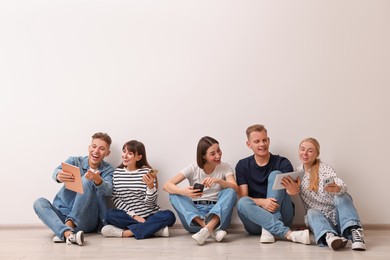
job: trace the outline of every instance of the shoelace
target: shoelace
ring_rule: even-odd
[[[362,229],[353,229],[351,233],[352,233],[352,241],[355,242],[363,242],[364,244]]]

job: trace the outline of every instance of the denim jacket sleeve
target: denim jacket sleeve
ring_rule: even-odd
[[[63,162],[76,166],[80,167],[81,165],[82,157],[69,157],[68,159]],[[60,164],[60,165],[56,167],[52,175],[52,178],[58,183],[60,183],[57,178],[58,173],[62,170],[62,164]]]

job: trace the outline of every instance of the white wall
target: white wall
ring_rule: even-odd
[[[322,159],[332,165],[347,184],[364,223],[390,224],[390,209],[384,206],[389,182],[389,132],[390,34],[390,1],[121,1],[53,0],[17,1],[6,0],[0,2],[0,113],[2,142],[0,151],[1,165],[1,205],[0,224],[41,223],[32,210],[33,201],[40,196],[53,198],[60,185],[51,180],[52,170],[70,155],[86,155],[91,135],[98,131],[107,131],[113,139],[112,154],[108,160],[116,166],[120,161],[120,150],[123,143],[131,139],[141,140],[146,146],[150,163],[161,171],[160,180],[161,184],[189,163],[194,162],[197,141],[205,134],[219,139],[223,152],[223,159],[234,166],[238,160],[251,154],[245,145],[245,128],[251,124],[262,123],[268,128],[271,141],[271,152],[287,156],[295,167],[298,163],[297,147],[301,139],[310,136],[316,137],[322,145]],[[165,192],[160,190],[160,206],[171,209]],[[300,206],[295,223],[302,223],[302,210]],[[236,215],[232,222],[240,223]]]

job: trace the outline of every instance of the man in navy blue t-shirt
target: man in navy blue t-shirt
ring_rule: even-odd
[[[294,207],[290,197],[287,193],[285,189],[279,190],[273,190],[272,187],[277,174],[293,171],[293,167],[288,159],[278,155],[274,155],[269,152],[270,141],[265,126],[256,124],[249,127],[246,129],[247,140],[246,144],[255,154],[239,161],[236,166],[236,175],[240,198],[237,205],[238,214],[248,233],[255,235],[261,235],[260,240],[261,243],[271,243],[275,242],[274,235],[299,243],[306,244],[310,244],[309,232],[307,229],[303,231],[290,231],[290,227],[293,221],[294,213]]]

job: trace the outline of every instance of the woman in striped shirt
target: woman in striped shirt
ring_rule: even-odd
[[[104,226],[101,232],[105,237],[134,237],[137,239],[142,239],[150,237],[154,235],[168,237],[169,233],[168,226],[172,226],[176,220],[173,212],[169,210],[161,210],[157,203],[157,183],[155,175],[147,161],[145,148],[143,144],[135,140],[131,140],[123,145],[122,154],[122,164],[114,171],[113,178],[113,190],[112,199],[116,209],[109,209],[106,215],[106,221],[109,225]]]

